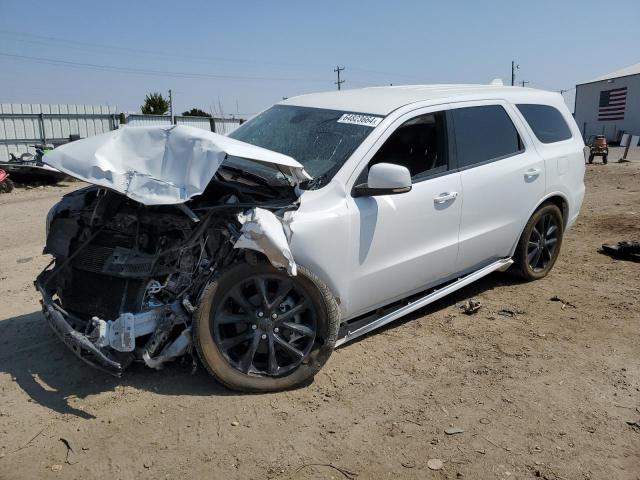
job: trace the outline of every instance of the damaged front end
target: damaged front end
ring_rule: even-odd
[[[204,191],[197,191],[184,203],[146,205],[134,198],[131,191],[121,192],[93,185],[68,194],[51,210],[47,219],[47,239],[44,251],[55,258],[34,283],[42,296],[43,313],[49,324],[68,347],[86,363],[118,376],[134,361],[144,362],[149,367],[159,369],[167,362],[191,352],[191,318],[208,283],[224,269],[241,260],[255,261],[256,251],[263,255],[275,266],[295,275],[296,266],[288,246],[287,231],[282,219],[285,213],[296,208],[297,197],[293,187],[276,188],[225,174],[223,169],[207,182]]]

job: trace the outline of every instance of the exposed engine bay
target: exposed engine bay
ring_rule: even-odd
[[[184,203],[169,205],[145,205],[110,189],[92,186],[67,194],[51,211],[47,219],[47,241],[44,252],[53,255],[54,260],[35,282],[43,297],[43,311],[50,324],[63,341],[84,361],[118,376],[133,361],[140,361],[153,368],[161,368],[164,363],[191,352],[191,316],[197,307],[205,286],[222,270],[240,260],[255,262],[261,254],[275,266],[295,275],[296,266],[288,246],[287,213],[296,209],[297,196],[293,188],[261,185],[222,167],[203,192]]]

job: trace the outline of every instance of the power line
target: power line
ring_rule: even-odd
[[[19,37],[20,42],[56,48],[72,48],[92,52],[103,50],[106,54],[142,54],[146,56],[150,55],[162,58],[172,58],[199,63],[212,64],[219,62],[227,62],[241,64],[251,64],[297,66],[305,67],[324,68],[321,64],[299,63],[271,62],[259,60],[219,57],[176,54],[170,52],[95,43],[34,34],[0,29],[0,34],[10,38]],[[388,72],[368,69],[350,65],[349,69],[371,74],[387,76],[414,82],[416,77],[393,72]],[[60,43],[65,45],[54,45]],[[37,39],[30,40],[25,38]]]
[[[59,65],[77,68],[81,68],[132,74],[182,78],[210,78],[240,80],[287,81],[292,81],[318,83],[326,83],[322,80],[314,80],[306,78],[292,78],[256,76],[222,75],[216,74],[196,73],[142,69],[80,62],[76,62],[49,58],[29,56],[0,52],[0,56],[53,65]]]
[[[173,58],[199,61],[204,63],[219,62],[227,62],[249,64],[267,64],[274,65],[307,66],[322,68],[327,65],[274,62],[267,62],[259,60],[243,59],[222,57],[201,56],[178,54],[162,51],[119,46],[72,40],[55,37],[45,36],[22,32],[15,32],[0,29],[0,35],[29,37],[43,40],[41,41],[20,39],[20,42],[25,42],[57,48],[61,46],[57,45],[52,45],[51,42],[63,43],[67,49],[69,45],[80,46],[82,50],[89,51],[104,50],[110,53],[128,53],[150,55],[167,58]]]
[[[376,75],[380,75],[393,77],[400,78],[414,82],[416,77],[397,73],[393,72],[386,72],[375,70],[365,69],[349,65],[350,71],[353,70]]]
[[[337,73],[337,81],[333,83],[337,84],[338,89],[340,92],[341,88],[341,84],[345,82],[345,80],[341,80],[340,75],[341,71],[344,71],[345,69],[344,65],[343,67],[336,66],[336,69],[333,71]]]

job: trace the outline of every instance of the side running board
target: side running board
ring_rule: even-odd
[[[435,290],[431,290],[425,295],[416,299],[404,303],[394,310],[381,316],[375,314],[366,318],[355,321],[351,324],[347,323],[343,324],[340,331],[339,337],[336,343],[336,347],[340,346],[370,332],[444,297],[466,286],[495,271],[505,271],[514,261],[510,258],[505,258],[497,261],[480,269],[443,286]]]

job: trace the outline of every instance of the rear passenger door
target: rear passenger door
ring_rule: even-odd
[[[450,111],[454,131],[455,158],[460,171],[463,194],[457,266],[457,271],[463,273],[479,268],[496,260],[510,255],[528,217],[545,193],[545,174],[544,163],[533,146],[512,106],[504,101],[463,103]]]

